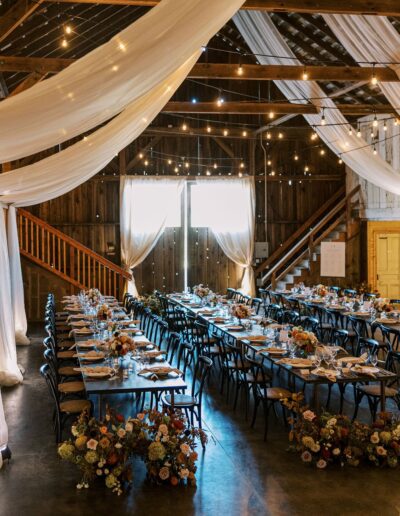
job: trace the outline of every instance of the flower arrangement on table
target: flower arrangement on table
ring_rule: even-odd
[[[129,335],[124,332],[115,331],[110,339],[109,338],[106,342],[109,350],[110,356],[117,357],[121,357],[125,356],[128,352],[136,350],[134,340]]]
[[[290,445],[289,449],[299,453],[303,462],[315,465],[320,469],[324,469],[328,464],[332,464],[357,466],[363,463],[381,466],[396,467],[400,460],[400,422],[393,418],[393,414],[385,413],[379,414],[378,418],[371,426],[357,421],[352,422],[347,416],[325,413],[321,415],[316,414],[303,404],[304,393],[293,394],[292,400],[286,399],[282,401],[285,407],[291,411],[293,415],[289,420],[291,427],[289,435]]]
[[[239,319],[245,319],[250,318],[253,313],[253,309],[247,305],[240,303],[236,303],[238,304],[232,304],[230,307],[230,314],[234,317],[235,317]]]
[[[390,303],[389,299],[385,298],[378,298],[373,301],[373,307],[376,311],[380,313],[383,312],[389,312],[393,310],[394,310],[394,306]]]
[[[200,284],[193,287],[193,293],[201,299],[206,297],[212,292],[209,287],[206,286],[202,284]]]
[[[105,486],[120,495],[131,482],[132,476],[130,458],[135,455],[140,457],[146,464],[149,481],[176,486],[180,484],[195,486],[198,454],[195,450],[198,440],[204,447],[208,441],[204,430],[191,426],[182,412],[178,411],[160,412],[156,410],[148,410],[138,414],[136,418],[126,418],[108,409],[104,421],[99,421],[83,412],[71,429],[72,438],[59,445],[58,453],[61,458],[76,465],[82,473],[82,479],[77,485],[77,489],[86,488],[96,479],[104,479]]]
[[[129,464],[130,451],[132,446],[131,442],[133,438],[132,433],[135,427],[130,423],[125,423],[124,418],[108,410],[104,421],[99,421],[83,412],[71,429],[73,438],[61,444],[58,449],[59,457],[76,465],[82,471],[82,479],[77,485],[77,489],[88,488],[90,483],[97,478],[103,479],[106,487],[120,495],[125,485],[131,483],[131,468]]]
[[[104,303],[100,305],[97,310],[97,318],[100,320],[104,320],[111,319],[113,315],[113,312],[107,304]]]
[[[99,304],[101,301],[101,296],[102,298],[100,291],[96,288],[90,288],[89,290],[85,291],[85,295],[88,302],[94,306]]]
[[[314,292],[320,297],[324,297],[329,294],[328,293],[329,291],[327,287],[322,284],[319,284],[315,287]]]
[[[139,300],[146,308],[150,309],[153,314],[160,315],[162,314],[162,308],[161,303],[159,299],[154,293],[150,295],[145,296],[141,296],[140,295]]]
[[[211,306],[215,306],[219,303],[221,302],[221,296],[211,291],[210,290],[210,294],[207,297],[208,304]]]
[[[298,327],[293,327],[289,333],[289,336],[293,341],[299,351],[306,355],[315,353],[318,343],[318,339],[313,332],[304,330],[301,326],[296,326]]]

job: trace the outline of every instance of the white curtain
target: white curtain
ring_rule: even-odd
[[[362,177],[376,185],[396,194],[400,194],[400,174],[389,164],[378,155],[374,155],[370,146],[359,150],[359,146],[368,145],[362,138],[348,134],[348,127],[346,118],[336,109],[325,109],[325,117],[327,126],[320,126],[315,129],[326,145],[335,153],[342,156],[344,163]],[[234,16],[235,23],[253,53],[259,54],[258,59],[261,64],[276,64],[297,65],[301,64],[296,58],[279,32],[274,25],[267,13],[256,11],[241,11]],[[275,81],[275,83],[288,99],[304,99],[303,103],[308,103],[308,98],[314,104],[321,108],[335,108],[334,102],[328,98],[315,81]],[[308,123],[313,126],[319,125],[321,121],[321,115],[303,115]],[[272,57],[265,57],[265,55],[288,57],[293,59],[287,59]],[[330,126],[328,124],[344,124]]]
[[[255,284],[254,273],[252,265],[254,249],[255,227],[255,191],[254,178],[227,178],[203,179],[197,181],[198,195],[204,199],[204,208],[209,214],[207,224],[212,230],[218,243],[227,257],[239,266],[244,269],[240,289],[243,293],[253,296],[255,295]]]
[[[0,385],[10,386],[22,382],[23,378],[17,363],[15,334],[15,330],[12,301],[10,274],[10,267],[7,242],[7,238],[5,214],[4,206],[0,205]]]
[[[16,209],[11,205],[8,210],[7,223],[8,252],[9,256],[11,287],[11,299],[14,319],[16,343],[20,345],[26,345],[30,343],[27,334],[27,321],[25,309],[24,290],[21,267],[19,245],[16,215]]]
[[[8,442],[8,429],[7,424],[5,418],[3,405],[2,401],[1,386],[0,388],[0,451],[6,447]],[[0,455],[0,468],[1,470],[2,463],[1,452]]]
[[[396,62],[400,62],[400,35],[387,18],[380,16],[348,15],[322,15],[328,26],[344,47],[361,66],[372,66],[368,63],[375,62],[381,63]],[[394,108],[400,113],[400,83],[396,82],[384,82],[378,83],[380,88]],[[400,76],[400,65],[388,65]]]
[[[184,184],[184,178],[141,177],[136,176],[130,177],[121,177],[120,206],[120,218],[121,252],[123,264],[128,271],[138,266],[148,255],[156,244],[159,238],[165,229],[167,218],[179,201]],[[128,292],[135,296],[139,296],[133,275],[128,284]]]
[[[0,161],[5,162],[28,156],[72,138],[103,123],[119,113],[131,103],[154,89],[204,45],[233,15],[245,0],[162,0],[159,5],[114,37],[107,43],[97,48],[58,74],[13,97],[8,98],[0,103]]]

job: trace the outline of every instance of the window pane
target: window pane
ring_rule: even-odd
[[[171,208],[166,220],[166,227],[181,227],[181,196],[177,196],[176,200]]]
[[[191,202],[190,206],[191,210],[191,218],[190,225],[193,227],[209,227],[213,211],[211,206],[209,197],[212,191],[209,185],[196,184],[191,186]]]

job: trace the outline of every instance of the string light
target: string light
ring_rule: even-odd
[[[242,161],[240,164],[240,168],[242,169],[246,166],[245,165]]]
[[[266,133],[266,137],[268,140],[271,139],[271,134],[272,133],[268,132]]]
[[[185,162],[185,168],[189,169],[188,168],[190,167],[189,162]]]
[[[377,85],[378,81],[378,80],[375,74],[375,68],[374,70],[375,64],[371,65],[373,66],[373,71],[371,79],[371,83],[373,86]]]
[[[273,111],[270,111],[268,115],[269,117],[269,119],[273,119],[274,117],[275,116]]]
[[[244,130],[243,132],[242,130],[242,135],[243,137],[247,137],[248,134],[246,130]]]
[[[343,161],[341,157],[342,156],[339,156],[338,163],[341,164],[343,163]]]
[[[374,144],[373,150],[373,154],[376,155],[377,153],[376,147]]]
[[[352,128],[350,125],[348,132],[351,137],[352,134]]]
[[[179,168],[177,167],[175,167],[174,170],[175,173],[178,173],[179,172]]]
[[[387,131],[387,127],[386,120],[384,121],[383,130],[386,131]]]
[[[168,161],[168,165],[171,165],[172,164],[172,160],[170,159],[168,159],[167,163]]]
[[[208,176],[212,175],[211,174],[210,170],[206,170],[206,175]]]
[[[300,158],[299,157],[296,153],[294,156],[294,160],[296,161]]]
[[[224,103],[224,99],[222,95],[222,91],[220,88],[219,93],[219,95],[217,99],[217,106],[220,107]]]
[[[373,127],[377,127],[378,126],[378,122],[376,114],[375,114],[373,122]]]
[[[244,75],[243,74],[243,68],[241,64],[239,64],[239,66],[237,70],[237,74],[240,76]]]
[[[322,126],[325,126],[326,125],[326,121],[324,112],[324,108],[322,111],[322,113],[321,122],[320,122]]]
[[[292,180],[289,180],[288,182],[289,186],[292,186]]]
[[[325,155],[325,150],[323,149],[320,150],[320,154],[321,156]]]
[[[68,46],[68,42],[64,37],[61,42],[61,46],[64,48],[67,48]]]
[[[272,164],[271,160],[268,160],[267,163],[268,166],[271,166]]]
[[[223,134],[225,137],[229,135],[229,133],[228,129],[225,128],[223,131]]]
[[[138,157],[140,158],[138,159],[143,159],[144,156],[143,153],[139,153]]]
[[[144,163],[145,166],[148,166],[149,163],[148,160],[145,160]]]
[[[185,131],[186,131],[188,127],[186,123],[184,122],[182,125],[182,130]]]
[[[302,80],[307,81],[309,77],[308,72],[307,74],[306,68],[304,68],[302,76]]]
[[[305,172],[308,172],[309,171],[309,167],[307,166],[305,166],[304,169]]]
[[[207,133],[211,133],[212,131],[212,130],[211,126],[208,125],[206,129]]]
[[[66,25],[64,28],[65,33],[69,35],[70,34],[72,33],[72,27],[70,25]]]
[[[313,132],[311,135],[311,140],[314,140],[318,138],[318,136],[316,132]]]
[[[396,127],[399,123],[399,120],[396,118],[394,122],[394,124]]]
[[[217,163],[214,163],[213,166],[214,169],[217,169],[218,167]]]
[[[281,139],[282,139],[284,135],[282,134],[284,133],[280,132],[278,134],[278,138]]]
[[[375,137],[375,135],[373,129],[371,129],[371,131],[370,135],[373,140]]]
[[[361,135],[360,124],[358,124],[357,135],[358,138],[361,138]]]

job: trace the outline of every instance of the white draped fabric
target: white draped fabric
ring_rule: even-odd
[[[214,234],[218,243],[227,257],[239,266],[244,269],[240,290],[244,293],[253,296],[255,295],[255,282],[252,264],[254,249],[255,225],[255,191],[254,178],[214,178],[197,180],[197,187],[203,191],[202,197],[206,200],[204,206],[210,215],[208,223]]]
[[[167,218],[179,201],[184,184],[184,178],[141,177],[135,176],[131,177],[121,177],[120,204],[121,253],[124,266],[128,271],[138,266],[148,255],[154,247],[165,229]],[[128,292],[134,296],[138,297],[138,292],[133,275],[128,284]]]
[[[380,16],[348,15],[323,15],[324,19],[329,27],[344,47],[361,66],[370,66],[369,63],[374,62],[386,63],[391,62],[400,62],[400,35],[387,18]],[[392,82],[383,82],[378,85],[391,104],[400,112],[400,83]],[[389,65],[400,76],[400,65]]]
[[[245,0],[162,0],[159,5],[114,37],[107,43],[97,48],[58,74],[13,97],[9,97],[0,104],[0,161],[4,162],[31,155],[60,143],[91,129],[115,116],[130,104],[155,88],[192,56],[225,24]]]
[[[7,424],[5,418],[1,392],[1,386],[0,389],[0,451],[6,447],[8,442],[8,429]],[[0,470],[2,466],[2,462],[1,453],[0,454]]]
[[[8,210],[7,219],[7,227],[8,249],[10,270],[11,288],[11,299],[14,319],[16,343],[20,345],[26,345],[30,343],[27,334],[27,321],[25,309],[24,290],[20,259],[20,255],[16,216],[16,209],[11,205]]]
[[[355,135],[349,135],[347,121],[340,111],[336,109],[333,101],[327,98],[323,91],[315,81],[275,81],[275,83],[288,99],[305,99],[303,103],[310,99],[316,106],[330,108],[325,110],[326,126],[315,127],[317,132],[326,145],[330,147],[332,151],[341,156],[345,164],[355,171],[360,176],[378,186],[396,194],[400,194],[400,175],[394,168],[378,155],[374,155],[371,149],[366,142]],[[243,37],[253,53],[259,54],[258,59],[261,64],[276,64],[297,65],[301,64],[296,58],[266,12],[254,11],[241,11],[235,15],[234,20]],[[303,115],[311,126],[319,126],[321,119],[321,115]],[[286,56],[294,59],[284,59],[273,57],[265,57],[265,55]],[[330,126],[328,124],[344,124]],[[364,144],[365,148],[360,149]]]
[[[7,240],[5,212],[0,202],[0,301],[0,385],[10,386],[22,382],[23,378],[17,363],[16,351],[15,332],[11,292],[10,269]]]

